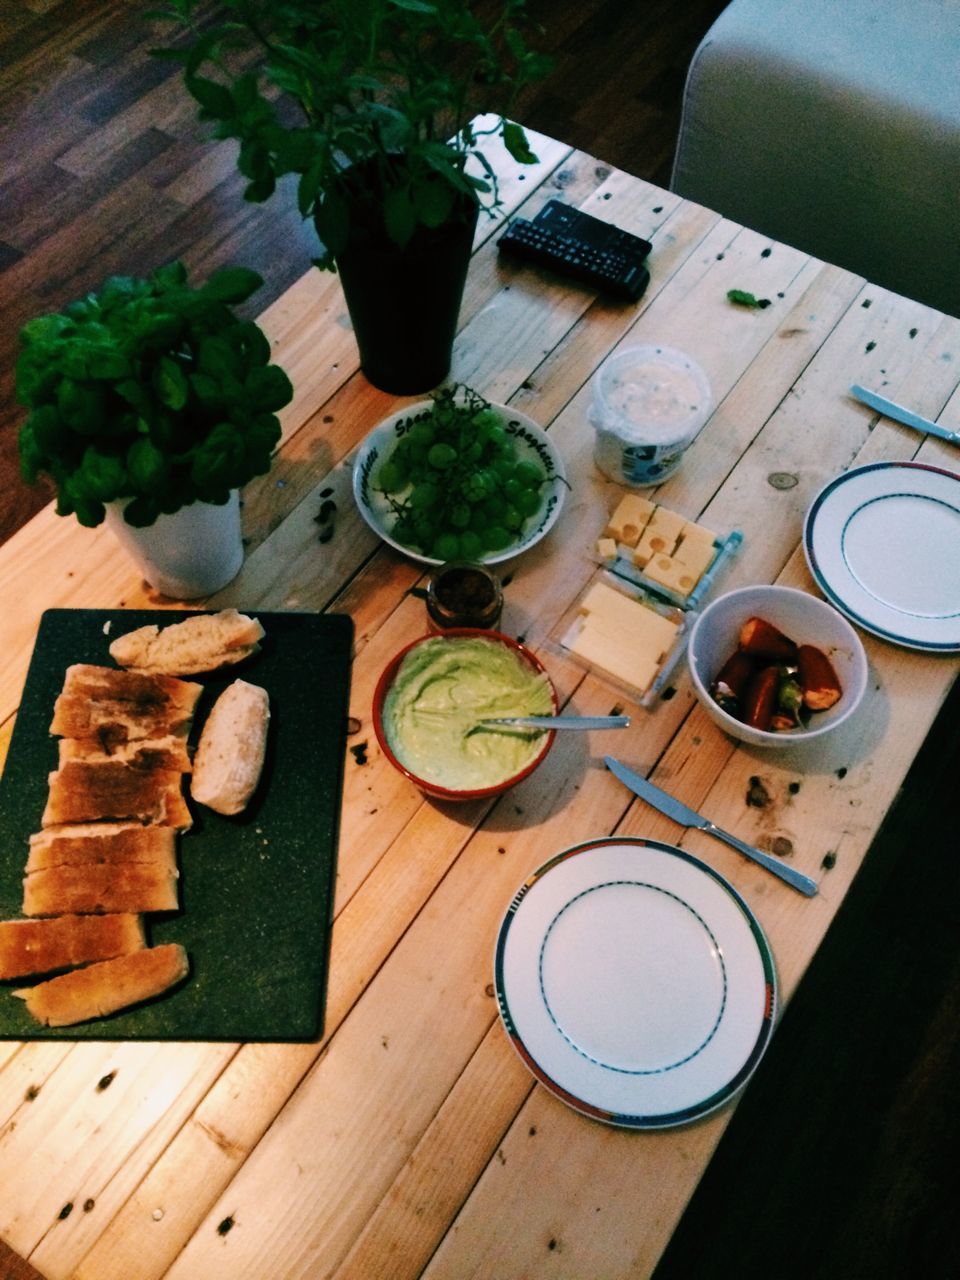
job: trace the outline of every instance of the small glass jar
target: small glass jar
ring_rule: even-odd
[[[494,629],[498,626],[502,612],[503,596],[499,579],[485,566],[478,563],[456,561],[439,566],[432,575],[427,586],[426,607],[431,629],[435,631],[464,627]]]

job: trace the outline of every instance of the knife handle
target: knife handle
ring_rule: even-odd
[[[815,881],[771,856],[739,839],[710,822],[705,829],[797,890],[810,898],[818,893],[818,887]]]

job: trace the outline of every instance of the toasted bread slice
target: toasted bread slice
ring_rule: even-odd
[[[95,916],[70,914],[50,918],[0,921],[0,979],[18,978],[112,958],[142,949],[146,944],[140,915],[125,913]]]
[[[172,734],[162,738],[145,738],[105,747],[98,738],[61,738],[59,742],[59,761],[60,765],[72,760],[84,760],[90,762],[118,762],[142,772],[161,770],[191,772],[192,764],[184,738]]]
[[[143,672],[160,673],[177,676],[207,672],[242,661],[257,651],[264,632],[262,624],[230,607],[215,614],[197,614],[181,622],[161,627],[153,625],[143,627],[115,639],[110,646],[110,654],[120,666]]]
[[[169,943],[90,965],[14,993],[25,1001],[27,1009],[38,1023],[53,1026],[66,1026],[103,1016],[159,995],[184,978],[190,970],[185,949],[178,944]]]
[[[182,775],[179,771],[157,770],[151,773],[142,772],[116,761],[100,762],[70,761],[49,776],[49,796],[41,821],[42,826],[109,820],[129,819],[187,830],[192,821],[181,787]]]
[[[73,738],[98,738],[104,751],[129,740],[164,737],[169,734],[187,736],[202,685],[162,675],[152,675],[87,664],[74,664],[67,669],[63,690],[56,701],[50,731],[54,735]]]
[[[175,910],[178,906],[177,871],[141,863],[49,867],[28,873],[24,878],[23,913],[28,917],[68,914],[108,914],[126,912],[140,913]]]
[[[172,874],[176,869],[176,830],[168,827],[103,822],[54,826],[30,836],[30,849],[26,868],[27,872],[63,865],[142,863],[154,865]]]

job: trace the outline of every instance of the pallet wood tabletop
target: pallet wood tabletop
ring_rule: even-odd
[[[570,712],[604,715],[618,702],[633,718],[612,747],[602,735],[560,734],[544,766],[502,799],[455,806],[426,801],[380,754],[370,721],[373,687],[390,656],[425,630],[421,566],[382,545],[357,514],[350,492],[352,456],[370,428],[407,401],[373,389],[360,373],[337,277],[311,271],[266,311],[261,321],[296,388],[274,467],[243,492],[247,560],[238,578],[203,606],[348,612],[356,628],[350,707],[361,728],[347,753],[324,1037],[310,1044],[0,1042],[0,1238],[49,1280],[310,1279],[635,1278],[652,1273],[737,1104],[664,1133],[619,1131],[578,1114],[537,1084],[513,1051],[496,1011],[491,958],[499,924],[517,888],[551,856],[579,841],[614,833],[669,841],[709,863],[743,895],[770,940],[784,1006],[820,945],[958,671],[958,656],[912,652],[862,633],[871,671],[861,713],[814,751],[768,753],[736,745],[702,713],[682,665],[671,697],[647,711],[557,654],[549,638],[594,571],[593,546],[622,491],[594,468],[588,410],[593,372],[617,346],[653,341],[686,349],[708,373],[717,407],[676,474],[657,490],[657,500],[717,530],[741,528],[745,540],[721,588],[776,581],[816,593],[799,542],[804,512],[829,478],[861,462],[916,459],[956,471],[957,451],[874,415],[846,394],[859,381],[952,427],[960,426],[960,322],[757,234],[542,135],[531,135],[538,165],[520,169],[491,141],[506,212],[530,216],[555,196],[652,240],[651,285],[638,305],[615,305],[568,281],[497,258],[498,222],[480,219],[451,377],[526,413],[551,433],[572,485],[554,531],[509,566],[502,627],[540,653]],[[45,509],[0,549],[0,757],[6,750],[41,612],[50,607],[173,608],[144,585],[107,530],[85,530]],[[792,850],[789,861],[821,884],[808,901],[720,843],[681,828],[630,797],[601,763],[607,749],[754,845]],[[315,517],[326,495],[337,503],[334,537],[321,545]],[[735,287],[772,300],[766,309],[738,309],[725,296]],[[746,801],[758,779],[767,802]]]

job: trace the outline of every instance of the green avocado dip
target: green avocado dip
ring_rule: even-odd
[[[548,677],[532,669],[514,650],[491,638],[436,636],[416,646],[405,656],[384,701],[382,720],[387,741],[400,763],[425,781],[454,790],[474,790],[494,786],[525,768],[543,748],[544,732],[510,728],[477,728],[477,721],[486,717],[552,714],[554,707]]]

